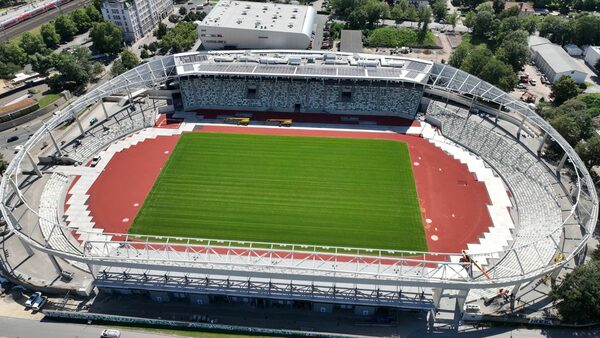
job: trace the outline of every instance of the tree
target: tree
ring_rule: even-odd
[[[0,78],[5,79],[11,79],[13,78],[15,73],[20,70],[20,66],[17,65],[11,62],[0,62]]]
[[[432,5],[432,10],[433,14],[437,21],[439,21],[446,18],[446,17],[448,13],[447,5],[447,1],[445,0],[435,0]]]
[[[446,18],[446,22],[452,26],[452,30],[454,31],[458,22],[459,15],[456,11],[452,11],[454,12],[448,14]]]
[[[418,13],[415,6],[413,5],[409,5],[407,10],[405,12],[405,19],[409,21],[417,21],[419,17]]]
[[[11,63],[15,65],[23,65],[26,61],[26,54],[21,47],[17,43],[13,41],[14,42],[0,44],[0,60],[3,60],[0,63],[6,62],[7,63]]]
[[[591,169],[592,167],[600,165],[600,135],[594,134],[592,137],[586,140],[582,141],[576,145],[575,149],[578,154],[587,167]],[[596,255],[600,257],[600,253]]]
[[[398,25],[404,21],[404,16],[405,14],[401,7],[399,5],[395,5],[391,10],[390,13],[390,17],[394,20],[396,25]]]
[[[452,66],[456,68],[461,68],[464,60],[472,49],[472,45],[467,41],[462,40],[464,41],[456,48],[454,50],[450,56],[448,63]]]
[[[143,59],[146,59],[150,57],[150,55],[147,49],[142,49],[140,53],[140,57]]]
[[[465,17],[463,20],[463,24],[468,28],[472,29],[475,22],[476,13],[473,11],[469,11],[465,16]]]
[[[92,5],[88,5],[84,7],[84,8],[87,15],[91,21],[92,23],[97,22],[103,21],[103,18],[101,13],[99,9]]]
[[[139,58],[135,54],[129,50],[125,49],[119,54],[119,59],[115,61],[111,70],[111,74],[114,76],[120,75],[126,71],[131,69],[138,65],[140,62]]]
[[[473,36],[481,38],[487,38],[492,32],[493,25],[494,21],[494,14],[489,11],[479,11],[475,16],[473,23],[472,30]]]
[[[100,22],[93,25],[90,35],[94,47],[98,52],[105,53],[116,54],[122,49],[123,45],[123,33],[121,29],[117,26],[111,22]]]
[[[554,99],[555,105],[560,105],[564,102],[572,98],[576,97],[579,93],[579,86],[571,77],[567,76],[562,76],[559,80],[552,84],[551,88],[552,90],[551,95]]]
[[[60,91],[64,89],[74,89],[79,87],[88,83],[90,79],[90,75],[88,72],[89,58],[90,54],[88,50],[80,51],[78,47],[72,54],[66,51],[56,54],[52,54],[52,63],[54,67],[60,74],[54,75],[48,79],[48,83],[51,88],[56,91]],[[82,60],[82,56],[87,52],[87,59]]]
[[[167,32],[167,27],[165,23],[161,22],[158,25],[157,29],[155,30],[153,34],[156,38],[160,40]]]
[[[26,32],[21,35],[20,46],[27,55],[32,55],[37,53],[44,54],[48,54],[48,51],[44,42],[39,34],[34,34],[30,32]]]
[[[178,12],[180,16],[185,16],[188,12],[186,7],[180,7]]]
[[[419,8],[418,15],[418,26],[423,28],[422,29],[423,31],[427,31],[429,23],[431,22],[432,15],[432,11],[430,6],[422,6]]]
[[[487,63],[482,69],[478,76],[482,79],[488,82],[497,86],[501,89],[505,91],[511,91],[516,84],[517,78],[511,66],[504,63],[496,58],[491,58]]]
[[[560,314],[566,321],[582,323],[595,322],[600,318],[600,261],[594,261],[583,265],[577,266],[571,273],[567,274],[562,283],[557,285],[553,285],[550,295],[555,302]]]
[[[506,2],[505,0],[494,0],[493,3],[493,8],[495,13],[498,14],[502,12],[504,10]]]
[[[597,244],[595,249],[592,252],[590,256],[593,261],[600,261],[600,244]]]
[[[368,13],[363,8],[359,8],[353,11],[352,11],[348,17],[348,21],[347,21],[350,28],[357,29],[361,29],[365,27],[368,21]]]
[[[378,24],[380,20],[388,16],[389,12],[389,8],[387,3],[377,0],[368,0],[366,4],[363,7],[367,15],[367,20],[369,27],[373,27],[373,26]]]
[[[83,8],[78,8],[71,13],[71,18],[75,24],[77,28],[78,33],[80,34],[85,32],[89,30],[92,26],[92,22],[85,9]]]
[[[519,30],[508,33],[505,37],[501,45],[496,52],[496,54],[500,60],[511,65],[515,71],[519,69],[530,59],[530,54],[527,42],[528,33],[522,30]]]
[[[47,48],[55,48],[60,42],[60,36],[56,31],[55,27],[53,23],[48,23],[43,25],[42,24],[40,34]]]
[[[492,52],[483,44],[477,46],[470,50],[468,54],[462,62],[461,69],[473,75],[478,76],[485,66],[493,56]]]
[[[45,55],[40,53],[36,53],[28,57],[29,61],[28,61],[31,65],[33,70],[36,72],[44,74],[45,73],[52,67],[52,62],[51,58],[47,55]]]
[[[197,39],[197,32],[195,24],[188,22],[181,22],[167,32],[167,34],[161,39],[160,44],[161,52],[165,53],[171,50],[176,53],[187,51],[194,45]]]
[[[73,21],[69,15],[61,15],[56,19],[54,23],[56,31],[60,36],[62,41],[64,42],[72,40],[74,36],[78,30],[76,25]]]

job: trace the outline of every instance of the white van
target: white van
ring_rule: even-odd
[[[47,296],[41,296],[36,299],[31,308],[35,311],[39,311],[45,304],[47,300]]]
[[[104,330],[103,330],[100,337],[103,338],[120,338],[120,334],[121,335],[119,330],[110,329],[106,329]]]

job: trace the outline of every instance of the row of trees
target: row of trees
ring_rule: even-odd
[[[580,90],[578,84],[570,77],[564,76],[552,85],[552,93],[551,95],[554,99],[553,105],[546,103],[542,103],[538,105],[537,110],[538,114],[548,120],[555,130],[559,132],[571,146],[573,146],[584,163],[590,168],[600,164],[600,136],[594,130],[600,126],[594,126],[593,120],[600,115],[600,94],[580,94]],[[558,158],[561,154],[556,145],[554,144],[547,149],[547,154],[551,157]]]
[[[534,6],[540,8],[545,8],[553,10],[560,10],[562,14],[566,14],[572,9],[584,11],[596,11],[600,10],[600,0],[534,0]]]
[[[192,22],[183,21],[178,23],[171,29],[167,29],[167,26],[163,23],[159,23],[158,28],[152,33],[160,40],[154,48],[158,47],[158,51],[163,55],[169,52],[177,53],[187,51],[193,47],[197,40],[198,36],[196,25]],[[152,45],[148,46],[150,50]]]
[[[464,20],[465,25],[472,29],[471,39],[467,38],[452,52],[449,61],[450,65],[459,68],[493,84],[506,91],[511,91],[517,83],[516,73],[528,62],[530,56],[527,42],[528,38],[536,29],[536,21],[530,18],[519,16],[519,12],[512,10],[502,10],[496,13],[492,5],[486,4],[477,7],[477,12],[471,11]]]
[[[421,35],[424,31],[415,31],[414,29],[406,28],[382,27],[383,28],[378,28],[370,32],[366,40],[367,47],[393,47],[408,46],[412,47],[419,46],[435,46],[435,38],[431,32],[425,32],[425,36],[424,39]]]
[[[547,16],[539,23],[539,31],[541,36],[546,37],[555,43],[563,45],[569,43],[574,43],[580,45],[600,45],[600,17],[587,14],[583,14],[573,18],[561,16]]]
[[[372,28],[381,20],[385,18],[389,15],[389,7],[387,3],[377,0],[331,0],[331,6],[336,13],[344,18],[351,29],[359,29]]]
[[[74,11],[69,14],[60,16],[53,22],[42,25],[39,33],[25,32],[17,39],[12,40],[11,42],[0,45],[0,65],[0,77],[5,78],[12,78],[16,72],[27,64],[31,64],[34,71],[45,73],[49,68],[51,64],[50,57],[51,51],[55,48],[62,42],[71,40],[75,34],[82,33],[90,29],[93,24],[102,21],[102,16],[95,7],[91,5],[87,5]]]

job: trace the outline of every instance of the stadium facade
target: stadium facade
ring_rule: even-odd
[[[577,256],[594,230],[598,214],[598,202],[593,182],[583,163],[571,147],[550,125],[521,102],[482,80],[445,64],[394,56],[296,51],[262,51],[186,53],[153,60],[121,75],[89,92],[60,112],[32,136],[8,167],[0,187],[2,213],[10,228],[31,254],[42,253],[64,260],[93,276],[93,283],[82,288],[84,294],[93,286],[106,292],[125,293],[147,293],[157,301],[184,297],[195,303],[211,302],[211,297],[226,296],[243,299],[256,298],[277,301],[308,301],[327,311],[336,304],[350,304],[364,313],[381,306],[430,310],[433,317],[442,297],[456,300],[456,320],[460,318],[467,297],[506,287],[516,295],[522,286],[544,275],[555,276],[567,262]],[[116,140],[153,125],[158,109],[132,109],[128,120],[112,133],[88,134],[77,116],[90,105],[103,105],[103,97],[122,96],[125,105],[132,104],[140,97],[166,102],[165,110],[173,110],[179,100],[184,110],[211,109],[258,112],[271,110],[300,113],[367,114],[415,118],[420,111],[427,122],[439,128],[445,137],[480,157],[502,179],[514,197],[516,226],[509,242],[465,256],[461,252],[441,253],[329,247],[186,238],[171,238],[129,234],[98,234],[72,223],[65,225],[51,209],[49,213],[43,198],[52,198],[51,190],[37,202],[23,190],[31,177],[45,177],[32,155],[41,143],[48,143],[53,158],[86,160]],[[74,121],[82,134],[60,145],[54,134],[67,121]],[[545,143],[555,141],[563,151],[561,160],[556,163],[545,162],[539,155]],[[82,235],[78,244],[63,244],[73,230]],[[27,231],[32,225],[40,227],[44,235],[41,240]],[[485,265],[486,274],[474,268],[475,261]],[[77,139],[80,145],[76,153],[68,146]]]

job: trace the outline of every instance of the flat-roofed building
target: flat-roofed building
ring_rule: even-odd
[[[156,27],[160,21],[167,17],[173,10],[173,1],[148,0],[104,0],[101,9],[104,20],[112,22],[123,30],[124,34],[124,40],[127,42],[135,42]]]
[[[216,49],[306,49],[310,43],[315,22],[315,11],[312,7],[274,3],[263,3],[225,0],[221,0],[198,26],[199,36],[205,49],[211,50]]]
[[[550,82],[554,82],[558,80],[563,76],[570,76],[578,83],[583,83],[588,75],[583,71],[582,71],[579,65],[561,46],[551,43],[545,43],[540,39],[530,39],[529,43],[532,59],[540,70],[547,78]]]

